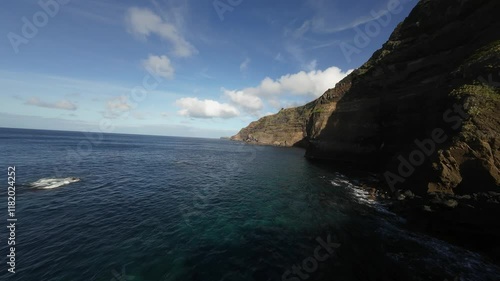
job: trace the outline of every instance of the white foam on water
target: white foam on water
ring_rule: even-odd
[[[369,206],[377,210],[378,212],[386,214],[395,215],[387,209],[384,204],[377,200],[371,193],[354,182],[350,181],[345,176],[341,176],[331,181],[331,184],[338,187],[343,187],[347,189],[352,196],[358,203]]]
[[[67,185],[75,182],[79,182],[81,180],[78,178],[72,177],[68,177],[66,178],[43,178],[36,181],[30,184],[31,187],[37,189],[52,189]]]
[[[336,179],[331,181],[331,184],[338,187],[343,187],[347,189],[353,196],[357,201],[364,203],[371,204],[369,205],[378,203],[377,201],[373,199],[373,198],[368,191],[360,187],[359,187],[354,183],[350,181],[345,179],[338,178]]]

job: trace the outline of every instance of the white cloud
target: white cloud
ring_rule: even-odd
[[[302,101],[292,100],[285,99],[281,99],[273,98],[268,100],[269,105],[274,108],[274,109],[279,110],[283,108],[290,108],[297,107],[302,105],[306,102]]]
[[[240,65],[240,71],[242,72],[247,70],[249,65],[251,61],[249,58],[246,58]]]
[[[262,101],[259,97],[252,95],[249,94],[242,91],[234,91],[223,89],[224,94],[231,100],[231,102],[238,106],[242,108],[246,111],[253,114],[257,113],[260,110],[264,107],[264,105]]]
[[[228,104],[206,99],[207,100],[200,100],[197,98],[191,98],[181,98],[176,101],[176,105],[183,109],[179,111],[180,115],[188,117],[199,118],[225,118],[225,119],[234,117],[239,116],[240,112],[234,107]]]
[[[159,16],[149,9],[133,7],[128,9],[125,19],[128,30],[131,33],[141,37],[146,38],[152,34],[154,34],[167,41],[173,46],[173,54],[178,57],[190,57],[198,52],[195,47],[188,42],[179,31],[177,27],[173,24],[165,21]]]
[[[122,115],[123,114],[128,114],[132,110],[132,106],[129,102],[128,98],[125,96],[120,96],[111,99],[107,101],[106,106],[106,110],[103,115],[107,118],[116,118]]]
[[[163,55],[161,56],[149,55],[148,59],[144,60],[143,61],[143,67],[147,70],[148,70],[154,74],[167,79],[172,79],[174,75],[175,70],[171,63],[170,59],[167,56]]]
[[[277,99],[276,98],[272,98],[268,100],[269,106],[270,104],[273,108],[278,109],[282,108],[282,106],[281,102]]]
[[[69,110],[73,111],[77,109],[76,105],[70,101],[66,100],[62,100],[57,102],[47,102],[43,101],[36,97],[35,97],[28,99],[25,103],[25,104],[35,106],[47,108],[60,109],[65,110]]]
[[[286,74],[275,80],[268,77],[262,80],[260,84],[257,87],[247,88],[240,91],[245,95],[271,98],[274,96],[285,94],[314,97],[315,98],[320,96],[327,90],[334,87],[336,83],[353,71],[351,70],[344,72],[339,67],[331,67],[323,71],[321,70],[314,70],[307,72],[303,71],[293,74]],[[312,66],[315,64],[313,60]]]

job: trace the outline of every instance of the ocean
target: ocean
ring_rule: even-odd
[[[374,177],[369,174],[342,171],[307,161],[302,149],[254,146],[226,140],[14,129],[0,129],[0,165],[3,169],[0,211],[0,236],[0,280],[97,280],[137,281],[198,280],[208,281],[223,280],[343,280],[498,280],[500,269],[479,254],[428,236],[407,230],[404,219],[386,209],[383,203],[374,201],[358,186],[373,183]],[[15,165],[15,274],[8,271],[10,250],[7,194],[8,186],[8,169]]]

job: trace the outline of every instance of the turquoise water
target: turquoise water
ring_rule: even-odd
[[[477,254],[423,235],[405,231],[405,221],[368,198],[357,186],[373,179],[368,175],[341,172],[309,162],[303,157],[304,150],[254,146],[222,140],[123,135],[86,136],[82,133],[26,130],[0,129],[1,167],[16,166],[16,215],[18,219],[16,230],[16,274],[8,273],[3,259],[0,277],[4,280],[207,280],[451,280],[458,276],[464,280],[498,280],[500,269]],[[0,233],[0,257],[8,254],[6,241],[7,231],[3,226]],[[2,220],[6,224],[6,202],[2,212]],[[329,241],[337,246],[329,249],[323,243]],[[80,180],[70,183],[71,176]],[[5,197],[5,187],[1,194]]]

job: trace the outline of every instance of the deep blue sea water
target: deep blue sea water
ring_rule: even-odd
[[[358,186],[371,180],[369,175],[344,173],[308,162],[300,149],[255,146],[223,140],[110,134],[105,135],[35,130],[0,129],[2,184],[0,203],[0,280],[115,280],[119,281],[216,280],[344,280],[499,280],[500,270],[480,255],[427,236],[406,231],[404,220],[370,199]],[[16,274],[7,273],[7,167],[16,165]]]

